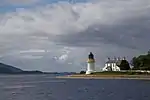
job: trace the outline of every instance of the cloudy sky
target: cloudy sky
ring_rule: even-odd
[[[88,54],[91,50],[95,54],[96,64],[97,70],[103,67],[107,57],[121,56],[120,57],[126,56],[129,61],[133,56],[135,56],[147,52],[150,46],[150,5],[150,0],[78,0],[74,1],[70,0],[29,0],[1,0],[0,9],[0,62],[12,65],[22,69],[29,70],[54,71],[60,72],[65,71],[78,71],[86,69],[86,62]]]

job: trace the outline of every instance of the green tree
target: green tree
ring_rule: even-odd
[[[85,74],[86,72],[85,71],[81,71],[80,74]]]
[[[121,70],[130,70],[130,66],[127,60],[122,60],[119,66]]]
[[[144,55],[141,55],[137,57],[133,57],[132,61],[133,67],[134,65],[133,69],[136,70],[150,70],[150,51],[148,51],[148,53]]]
[[[148,52],[148,55],[150,55],[150,49]]]

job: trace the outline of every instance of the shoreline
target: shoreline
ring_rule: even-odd
[[[59,76],[55,77],[57,78],[72,79],[133,79],[146,80],[150,80],[150,75],[86,75],[82,74],[84,75],[80,74],[82,75],[73,75]]]

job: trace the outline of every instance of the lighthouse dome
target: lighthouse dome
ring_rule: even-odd
[[[91,51],[88,57],[90,59],[94,59],[94,56],[92,52]]]

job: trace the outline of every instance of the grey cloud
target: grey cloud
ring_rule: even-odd
[[[132,17],[130,18],[126,18],[118,23],[114,23],[114,25],[98,25],[90,26],[89,28],[82,32],[77,34],[73,34],[64,36],[59,36],[61,37],[59,42],[63,43],[67,45],[71,45],[84,46],[98,46],[95,44],[101,44],[101,43],[117,45],[121,47],[138,50],[145,51],[149,49],[149,45],[150,39],[149,41],[150,36],[149,31],[150,33],[150,27],[149,29],[150,21],[150,7],[148,10],[147,8],[147,13],[140,16],[136,16],[136,18]]]
[[[4,24],[0,26],[0,53],[3,57],[0,59],[3,61],[14,65],[19,66],[24,69],[34,69],[54,71],[79,71],[83,68],[85,68],[87,55],[89,51],[93,51],[95,55],[97,67],[103,67],[105,59],[109,56],[126,56],[130,59],[135,55],[145,52],[149,49],[149,45],[150,29],[149,30],[150,22],[150,2],[147,0],[132,0],[124,1],[120,0],[112,1],[100,0],[102,1],[94,1],[97,3],[91,3],[71,4],[65,3],[61,4],[49,5],[45,7],[38,7],[34,9],[30,10],[17,11],[17,12],[4,15],[5,16],[4,20],[8,19]],[[19,54],[20,51],[27,51],[31,49],[49,50],[49,52],[42,53],[26,52],[28,53]],[[42,56],[42,58],[36,59],[26,59],[31,56]],[[63,58],[65,54],[65,61],[59,61],[62,56]],[[25,58],[22,57],[25,56]]]

